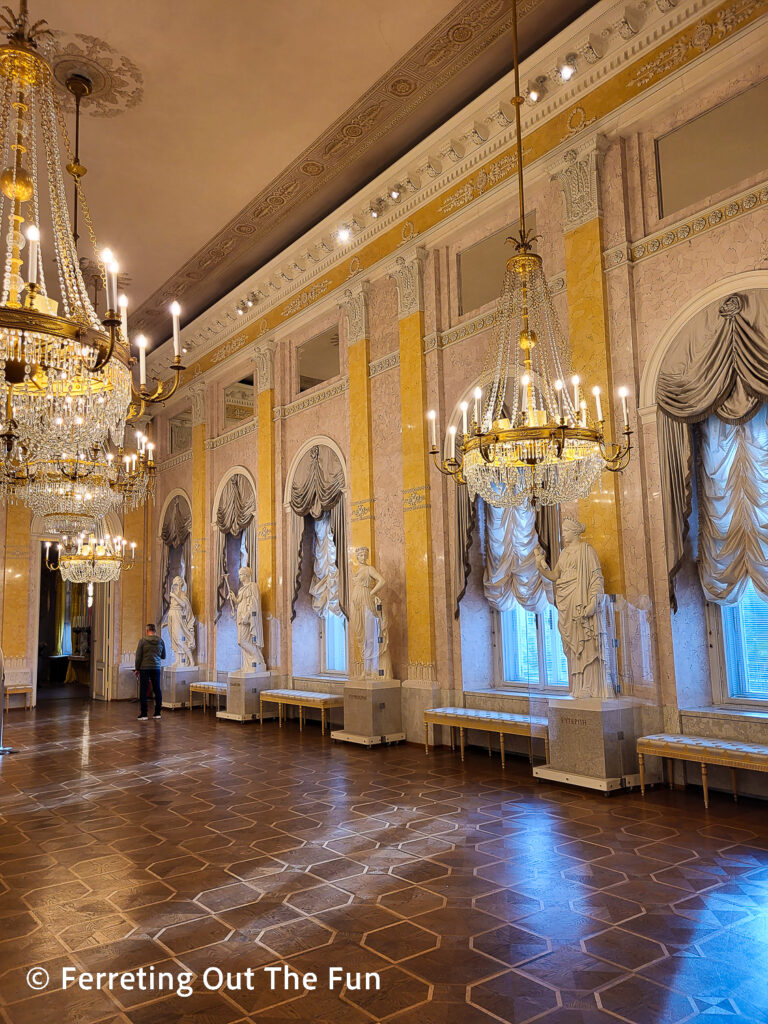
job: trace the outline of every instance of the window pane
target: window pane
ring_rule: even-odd
[[[325,627],[324,631],[325,641],[325,665],[326,671],[343,673],[347,671],[346,656],[346,619],[329,612],[325,617]]]
[[[520,605],[516,604],[511,609],[499,614],[501,628],[503,681],[508,682],[524,683],[530,685],[538,684],[539,679],[536,622],[535,614],[524,610]]]
[[[761,599],[750,585],[745,595],[736,606],[722,607],[723,634],[725,650],[729,694],[733,697],[768,699],[768,602]]]
[[[557,609],[551,605],[542,616],[544,628],[544,637],[546,656],[547,678],[547,685],[554,686],[568,686],[568,677],[567,664],[558,627],[558,616]]]

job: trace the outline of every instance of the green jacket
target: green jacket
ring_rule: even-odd
[[[140,640],[135,653],[135,669],[158,669],[162,667],[162,663],[166,656],[166,651],[163,639],[157,635],[150,635],[144,637]]]

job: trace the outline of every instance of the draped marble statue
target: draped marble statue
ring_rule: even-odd
[[[260,593],[258,585],[253,576],[253,570],[248,566],[243,566],[239,573],[239,586],[236,596],[227,582],[227,596],[232,606],[238,633],[238,642],[241,652],[241,672],[266,671],[266,666],[263,654],[264,638]]]
[[[195,648],[195,619],[187,591],[186,582],[182,576],[176,576],[171,585],[167,615],[167,626],[169,634],[171,647],[175,656],[175,665],[179,667],[190,667],[194,665],[193,652]]]
[[[325,617],[328,613],[341,616],[340,599],[339,575],[336,544],[330,522],[330,513],[324,513],[321,517],[314,520],[313,567],[313,575],[309,590],[312,601],[313,609],[318,617]]]
[[[161,608],[160,621],[165,622],[168,614],[172,584],[177,576],[182,576],[188,586],[191,549],[191,509],[185,495],[176,495],[167,508],[161,530],[162,547],[161,552]]]
[[[547,568],[544,552],[538,547],[535,552],[536,564],[542,576],[553,583],[559,630],[568,665],[569,689],[573,697],[604,698],[616,695],[609,681],[607,661],[606,626],[602,608],[604,593],[604,581],[599,559],[593,547],[582,539],[586,527],[574,519],[564,518],[561,525],[562,550],[553,570]]]
[[[369,562],[369,549],[362,547],[355,550],[356,563],[353,567],[350,592],[350,625],[361,660],[362,677],[393,679],[387,619],[379,594],[385,585],[385,580]]]

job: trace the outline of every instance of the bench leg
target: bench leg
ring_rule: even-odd
[[[303,732],[303,715],[304,709],[302,705],[299,705],[299,716],[300,732]]]
[[[644,797],[645,793],[645,777],[644,754],[640,753],[638,755],[638,759],[640,782],[641,795]]]
[[[701,763],[702,784],[705,808],[707,810],[709,806],[708,775],[707,766],[705,763]]]
[[[259,716],[260,726],[263,726],[263,702],[260,696],[259,703]]]
[[[450,748],[452,752],[455,748],[455,743],[454,726],[449,726]]]
[[[488,747],[488,756],[491,758],[492,754],[491,733],[489,732],[487,733]]]
[[[425,752],[429,756],[429,724],[425,721],[424,726]]]
[[[283,706],[280,702],[278,705],[279,728],[283,728]]]
[[[669,790],[674,790],[674,766],[673,761],[670,757],[665,759],[665,764]]]
[[[499,732],[500,745],[501,761],[502,770],[505,768],[505,757],[504,734]]]
[[[459,725],[460,750],[461,761],[464,762],[464,728]]]
[[[324,735],[326,730],[326,711],[325,707],[321,707],[321,735]]]
[[[737,775],[736,769],[732,766],[731,771],[732,785],[734,802],[738,802]]]

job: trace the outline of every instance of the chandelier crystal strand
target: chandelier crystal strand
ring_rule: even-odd
[[[539,255],[532,251],[535,238],[526,228],[525,211],[517,25],[517,0],[513,0],[513,44],[515,95],[516,158],[519,202],[519,234],[513,238],[515,253],[507,263],[495,334],[481,379],[471,429],[462,413],[462,434],[450,426],[446,458],[439,457],[435,412],[430,412],[430,452],[439,470],[496,507],[513,507],[528,502],[537,508],[588,496],[603,470],[621,472],[629,462],[631,447],[626,395],[622,394],[623,440],[617,444],[605,439],[599,388],[593,390],[596,418],[590,412],[583,383],[572,373],[569,347],[564,338]]]

